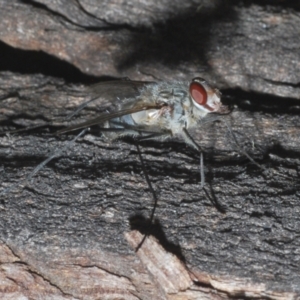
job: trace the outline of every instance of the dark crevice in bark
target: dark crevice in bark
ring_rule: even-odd
[[[261,112],[268,113],[294,115],[298,115],[300,110],[300,103],[298,99],[277,96],[241,90],[242,89],[223,89],[222,92],[222,102],[227,105],[234,105],[243,110],[251,112]]]
[[[33,51],[17,49],[10,46],[0,41],[0,51],[1,55],[0,66],[0,71],[8,71],[17,73],[22,74],[42,74],[48,76],[62,78],[68,83],[92,83],[98,80],[96,77],[84,74],[78,69],[74,66],[65,61],[63,61],[42,51]]]
[[[262,1],[258,0],[235,0],[229,2],[233,5],[237,5],[237,4],[245,6],[250,6],[255,4],[260,6],[262,7],[266,7],[270,9],[270,11],[279,12],[283,11],[282,10],[282,9],[286,9],[291,8],[291,9],[300,10],[300,3],[296,1],[292,0],[266,0]]]

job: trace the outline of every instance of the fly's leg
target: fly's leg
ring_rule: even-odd
[[[140,138],[139,140],[142,141],[149,141],[153,140],[158,141],[163,141],[171,137],[171,133],[167,133],[163,132],[165,133],[154,132],[154,133],[146,135],[146,136]]]
[[[149,232],[145,234],[143,238],[135,250],[137,252],[142,246],[145,240],[150,234],[151,225],[152,225],[156,208],[158,204],[158,198],[155,191],[153,187],[150,179],[146,170],[145,162],[144,161],[138,144],[136,145],[137,147],[138,153],[141,163],[144,175],[150,191],[152,195],[154,202],[153,208],[150,217],[149,228]]]
[[[141,141],[154,140],[159,141],[163,141],[172,136],[172,135],[171,131],[163,131],[165,132],[147,130],[147,128],[141,126],[137,127],[136,125],[128,124],[121,123],[121,122],[120,122],[115,121],[111,122],[110,126],[112,125],[115,127],[101,128],[100,131],[102,132],[113,140],[125,137],[130,137],[139,139]],[[108,132],[108,134],[104,133]]]
[[[289,180],[289,177],[283,174],[281,174],[274,170],[268,170],[268,169],[257,162],[243,149],[241,147],[237,140],[236,136],[230,127],[227,123],[228,122],[223,121],[225,124],[228,130],[231,135],[234,142],[238,148],[238,151],[245,156],[255,165],[263,171],[264,171],[266,175],[275,174],[276,174],[284,178],[288,178]]]
[[[200,155],[200,175],[201,183],[200,187],[201,189],[204,187],[205,181],[204,167],[203,158],[203,152],[201,148],[194,140],[189,133],[186,128],[183,128],[183,130],[181,134],[181,136],[185,142],[187,144],[196,150]]]
[[[101,129],[101,131],[105,137],[113,141],[116,140],[128,137],[144,141],[145,140],[159,140],[163,141],[165,139],[163,138],[159,139],[159,137],[164,136],[164,134],[147,132],[130,129],[118,128],[103,128],[105,129]],[[168,136],[164,137],[167,138],[167,137]]]
[[[200,170],[201,186],[200,184],[201,189],[204,187],[205,181],[204,167],[203,158],[203,152],[201,148],[194,140],[189,133],[184,127],[183,130],[181,134],[179,135],[182,137],[186,144],[187,144],[197,151],[200,155]],[[144,137],[143,137],[139,139],[143,141],[152,140],[163,141],[168,138],[172,136],[172,132],[164,132],[162,133],[154,133]]]
[[[244,150],[243,150],[238,142],[236,137],[234,133],[228,124],[224,121],[225,124],[228,130],[232,137],[234,142],[238,148],[238,151],[248,158],[249,160],[250,161],[259,168],[263,170],[265,170],[265,168],[258,163]]]
[[[55,158],[61,156],[64,151],[65,151],[73,145],[77,140],[80,137],[88,130],[86,129],[84,129],[72,140],[68,142],[66,146],[61,149],[57,151],[54,151],[47,159],[42,162],[27,176],[25,180],[24,179],[25,184],[29,182],[32,178],[34,176],[44,167],[45,167],[47,163],[48,163]],[[11,190],[19,185],[19,183],[18,183],[7,188],[0,193],[0,195],[4,195],[8,193]]]
[[[84,129],[72,140],[63,148],[55,152],[49,157],[44,161],[37,166],[28,176],[26,180],[27,181],[28,181],[34,176],[48,163],[53,159],[62,155],[62,153],[73,145],[79,137],[81,137],[87,130],[88,129]]]

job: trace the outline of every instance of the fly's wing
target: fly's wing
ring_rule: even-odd
[[[142,87],[148,84],[154,84],[150,82],[124,80],[119,80],[103,82],[78,89],[75,87],[64,86],[58,90],[56,86],[49,85],[38,90],[31,94],[26,92],[24,97],[18,100],[13,108],[10,103],[6,101],[1,101],[0,106],[0,110],[9,111],[7,119],[9,123],[7,128],[15,128],[15,125],[23,127],[19,129],[5,130],[0,132],[0,134],[15,133],[22,132],[42,127],[48,126],[61,127],[70,126],[92,120],[108,111],[115,111],[120,110],[121,104],[126,99],[135,99],[140,93]],[[4,115],[0,121],[6,120]]]
[[[127,109],[121,109],[117,111],[109,112],[104,113],[93,119],[85,122],[74,125],[58,131],[57,134],[60,134],[70,132],[76,130],[85,128],[101,124],[112,119],[126,115],[145,110],[155,109],[159,109],[163,106],[161,105],[147,105],[143,104],[139,104]]]
[[[153,102],[143,99],[143,101],[138,101],[141,90],[145,85],[154,84],[153,82],[132,81],[128,80],[122,80],[120,81],[113,81],[100,83],[92,86],[87,91],[91,96],[92,99],[82,104],[70,115],[68,119],[76,118],[76,120],[69,123],[67,128],[64,128],[56,133],[59,134],[68,132],[104,123],[104,122],[112,119],[144,110],[154,109],[158,109],[162,107],[161,105],[155,105]]]
[[[77,107],[66,119],[78,118],[87,119],[95,118],[98,114],[108,110],[108,109],[113,110],[113,106],[117,105],[124,99],[130,98],[134,98],[139,95],[139,92],[143,85],[151,83],[146,82],[125,80],[118,80],[114,81],[101,82],[87,87],[80,93],[85,94],[88,101],[86,101]]]

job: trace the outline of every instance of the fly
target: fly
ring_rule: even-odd
[[[194,128],[207,114],[216,113],[223,114],[228,112],[228,108],[221,103],[221,93],[210,85],[202,78],[196,77],[189,83],[178,82],[172,83],[161,82],[157,83],[151,82],[146,83],[133,81],[119,81],[115,86],[111,86],[113,94],[119,88],[123,89],[124,94],[119,96],[110,107],[93,119],[68,127],[57,132],[57,134],[65,133],[97,125],[102,125],[102,131],[107,131],[104,134],[112,139],[129,136],[144,140],[154,140],[163,141],[172,137],[179,138],[200,153],[201,188],[204,186],[203,155],[200,147],[193,139],[188,130]],[[110,92],[104,82],[93,87],[96,92],[101,93],[104,89],[107,95]],[[85,108],[98,100],[98,96],[79,107],[72,116],[79,113]],[[104,99],[106,94],[101,95]]]
[[[125,94],[117,96],[113,104],[107,108],[93,119],[65,128],[57,132],[57,134],[65,133],[101,124],[104,131],[111,131],[112,133],[104,133],[113,139],[121,137],[130,136],[146,140],[157,140],[161,141],[173,137],[181,138],[187,144],[199,152],[200,148],[190,135],[188,130],[194,128],[207,114],[216,113],[223,114],[228,112],[227,106],[222,105],[220,100],[221,96],[220,92],[216,89],[211,87],[204,79],[198,77],[193,79],[190,83],[185,83],[181,82],[171,83],[162,82],[158,83],[150,82],[121,81],[115,86],[111,85],[114,94],[121,87],[121,92],[126,87]],[[107,96],[101,93],[102,88],[108,92],[105,82],[93,87],[96,92],[101,94],[97,97],[87,102],[79,107],[72,116],[76,115],[101,98],[105,98]]]
[[[85,129],[96,125],[100,126],[99,130],[109,139],[115,139],[130,136],[142,140],[153,140],[162,141],[173,137],[182,139],[188,145],[200,153],[201,187],[203,187],[204,183],[203,158],[201,148],[194,140],[190,134],[189,130],[196,127],[200,121],[208,115],[214,113],[223,114],[228,112],[228,107],[221,104],[221,93],[202,78],[196,77],[190,82],[175,82],[171,83],[165,82],[148,82],[124,80],[105,82],[90,86],[87,91],[91,99],[78,107],[67,119],[68,126],[58,131],[57,134],[61,134],[81,129]],[[31,178],[52,159],[61,155],[64,149],[54,153],[46,160],[36,167],[32,173],[27,177],[27,182]],[[65,148],[70,147],[84,132],[80,132]],[[95,117],[90,117],[91,113],[95,113]]]

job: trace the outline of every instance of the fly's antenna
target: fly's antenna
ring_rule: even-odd
[[[88,129],[87,128],[83,130],[77,135],[77,136],[67,143],[64,147],[59,150],[52,153],[47,159],[42,162],[37,166],[35,168],[26,178],[23,182],[24,182],[24,186],[25,185],[44,167],[52,160],[57,157],[61,156],[64,151],[65,151],[73,145]],[[15,184],[5,189],[1,192],[0,191],[0,195],[4,195],[6,194],[14,188],[20,185],[18,184],[20,183],[16,184]]]

